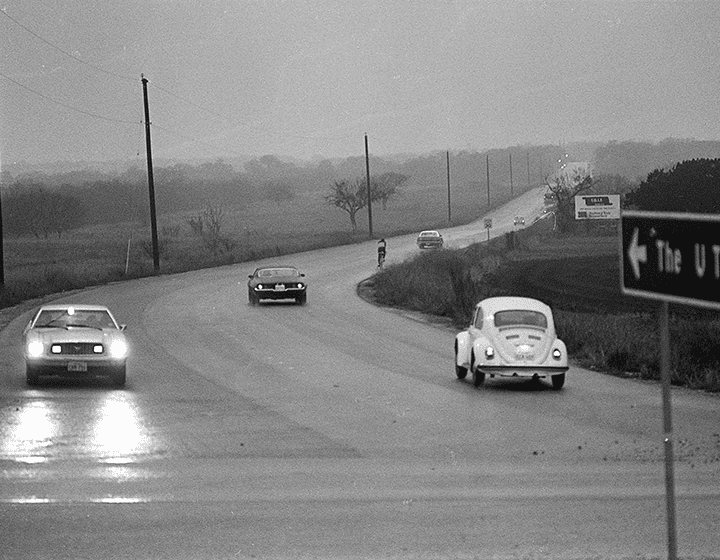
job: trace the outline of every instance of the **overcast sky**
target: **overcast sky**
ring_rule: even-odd
[[[212,158],[270,154],[303,158],[362,155],[367,132],[371,154],[416,153],[458,149],[481,150],[527,144],[553,144],[582,140],[659,140],[670,137],[720,140],[720,1],[611,1],[293,0],[3,0],[0,24],[0,163],[145,158],[145,136],[141,74],[147,78],[154,157]]]

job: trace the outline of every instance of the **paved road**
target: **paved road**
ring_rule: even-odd
[[[107,303],[129,327],[133,350],[126,389],[117,390],[98,384],[55,384],[31,389],[25,385],[19,334],[29,315],[23,312],[0,332],[0,557],[15,559],[442,558],[653,558],[666,556],[665,510],[659,387],[572,368],[565,389],[557,392],[544,385],[488,381],[480,390],[455,378],[451,360],[454,331],[407,314],[373,307],[356,296],[355,285],[374,271],[375,242],[328,249],[285,257],[305,270],[311,283],[307,305],[248,305],[245,281],[255,263],[110,285],[60,299]],[[685,558],[720,557],[720,398],[680,389],[673,391],[677,459],[676,472],[679,552]],[[389,262],[415,251],[414,235],[389,240]],[[481,223],[444,233],[452,244],[487,234]],[[493,229],[511,228],[515,208],[496,212]]]

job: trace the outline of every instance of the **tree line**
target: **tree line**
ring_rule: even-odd
[[[715,169],[700,156],[720,154],[720,142],[667,140],[656,144],[640,142],[572,143],[565,146],[519,146],[483,152],[461,151],[451,153],[452,187],[476,192],[484,188],[488,175],[494,189],[505,190],[512,187],[513,180],[517,186],[542,186],[553,173],[559,156],[569,153],[572,160],[592,161],[596,173],[591,181],[582,184],[583,192],[625,194],[624,205],[644,209],[685,209],[680,211],[719,211]],[[238,205],[264,200],[280,205],[303,193],[316,192],[330,204],[348,213],[353,228],[357,227],[353,217],[367,205],[364,157],[358,156],[335,160],[324,159],[312,162],[285,161],[275,156],[267,155],[244,162],[241,169],[222,159],[195,165],[180,163],[154,169],[156,201],[161,213],[194,211],[209,204]],[[147,172],[143,167],[131,167],[118,174],[108,175],[89,169],[52,175],[27,173],[14,177],[4,170],[1,178],[4,224],[9,234],[46,237],[89,224],[134,221],[149,223]],[[445,151],[405,158],[371,157],[371,200],[386,204],[402,184],[443,185],[446,180],[446,155]],[[557,200],[573,193],[580,182],[575,181],[559,191]],[[573,210],[565,208],[568,217]]]

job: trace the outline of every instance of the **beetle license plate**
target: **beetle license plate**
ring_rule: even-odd
[[[67,364],[67,368],[68,372],[87,372],[87,363],[85,362],[70,362]]]
[[[284,284],[277,284],[275,287],[275,291],[285,291],[285,289],[286,289]]]

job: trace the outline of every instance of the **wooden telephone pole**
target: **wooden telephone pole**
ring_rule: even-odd
[[[369,238],[373,239],[372,207],[371,189],[370,170],[369,157],[368,142],[368,138],[366,133],[364,137],[365,148],[366,170],[367,192],[367,196],[369,231]]]
[[[4,288],[5,281],[4,270],[4,248],[3,250],[4,242],[3,224],[2,217],[2,184],[0,181],[0,291]]]
[[[147,84],[148,80],[141,75],[143,91],[145,119],[146,137],[146,144],[149,194],[150,204],[150,211],[152,238],[152,246],[154,269],[157,273],[160,267],[159,258],[159,249],[157,224],[153,172],[151,142],[149,108],[147,92]]]

